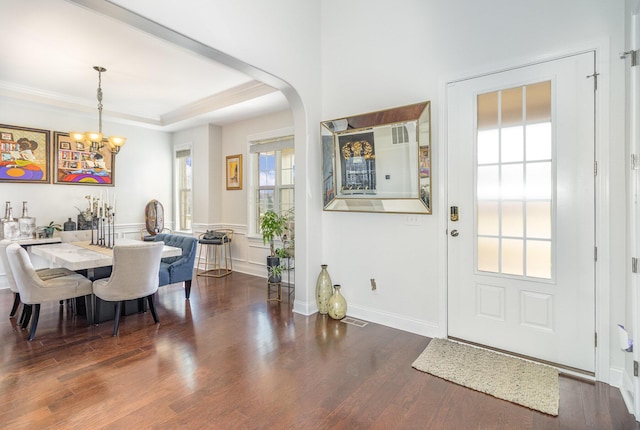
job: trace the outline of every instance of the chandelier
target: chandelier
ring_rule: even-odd
[[[95,66],[92,68],[98,72],[98,80],[97,97],[98,103],[99,125],[98,132],[69,132],[71,139],[75,141],[90,145],[91,152],[97,152],[106,146],[107,146],[111,153],[117,154],[126,141],[126,138],[121,136],[113,136],[105,137],[102,133],[102,111],[103,107],[102,102],[101,73],[106,72],[106,68],[99,66]]]

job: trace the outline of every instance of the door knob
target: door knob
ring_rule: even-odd
[[[459,234],[458,230],[455,229],[450,231],[452,232],[450,233],[452,237],[457,237]]]

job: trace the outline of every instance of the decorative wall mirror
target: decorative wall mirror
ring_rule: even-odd
[[[430,101],[421,103],[321,122],[321,132],[323,155],[323,210],[371,212],[431,214],[431,156]]]

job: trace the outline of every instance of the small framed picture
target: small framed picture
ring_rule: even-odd
[[[2,132],[0,135],[0,139],[2,140],[13,141],[13,134],[8,132]]]
[[[226,156],[226,190],[242,190],[242,154]]]
[[[70,142],[60,142],[60,146],[59,149],[66,150],[70,150],[71,148]]]

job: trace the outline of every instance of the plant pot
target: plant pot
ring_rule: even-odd
[[[54,228],[44,228],[44,232],[45,238],[52,238],[55,230]]]
[[[271,274],[272,270],[271,267],[276,267],[280,265],[280,258],[278,257],[267,257],[267,267],[269,275],[268,278],[268,282],[271,283],[280,283],[281,281],[281,275],[279,274]]]

